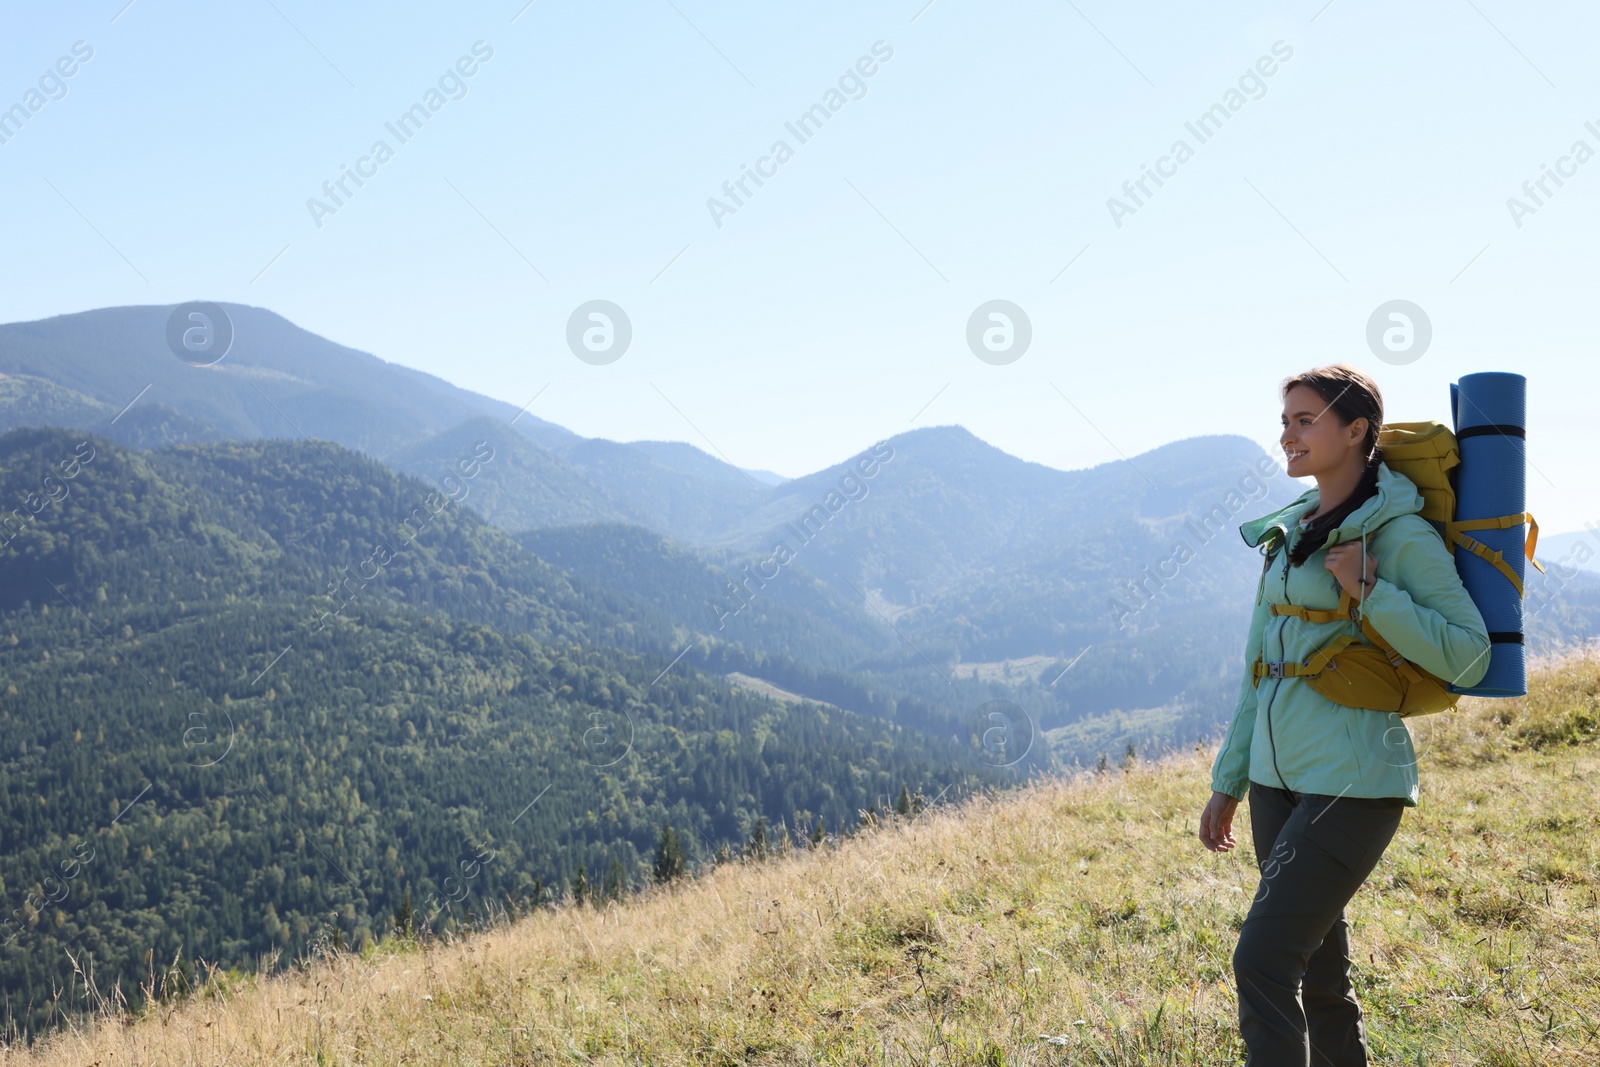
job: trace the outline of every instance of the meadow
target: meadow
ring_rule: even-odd
[[[816,845],[785,843],[764,859],[736,859],[604,905],[561,903],[449,940],[389,937],[359,955],[336,950],[255,976],[216,974],[202,990],[156,1001],[135,1017],[106,1002],[95,1020],[68,1026],[37,1046],[0,1051],[4,1065],[261,1064],[1235,1064],[1243,1061],[1229,959],[1257,880],[1246,805],[1240,805],[1234,852],[1212,855],[1196,840],[1195,820],[1209,793],[1210,747],[1039,781],[1015,791],[868,820],[857,832]],[[1365,1010],[1373,1063],[1533,1065],[1600,1063],[1600,817],[1594,805],[1600,769],[1600,656],[1589,652],[1537,667],[1524,699],[1464,699],[1458,711],[1411,721],[1422,763],[1422,798],[1350,908],[1355,982]]]

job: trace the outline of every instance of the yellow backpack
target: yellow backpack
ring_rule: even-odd
[[[1401,656],[1363,616],[1355,598],[1341,588],[1340,602],[1335,609],[1317,610],[1295,605],[1270,604],[1271,614],[1293,616],[1309,622],[1349,621],[1357,623],[1370,644],[1362,644],[1355,633],[1341,634],[1301,663],[1265,663],[1259,656],[1252,669],[1254,683],[1267,676],[1304,678],[1314,690],[1342,705],[1412,716],[1454,709],[1462,694],[1450,692],[1449,683]],[[1530,512],[1473,520],[1457,520],[1454,471],[1461,461],[1456,435],[1441,422],[1391,423],[1380,432],[1379,442],[1386,466],[1415,483],[1425,502],[1420,514],[1434,524],[1452,553],[1459,545],[1498,568],[1523,596],[1523,583],[1501,553],[1468,535],[1466,531],[1509,528],[1527,522],[1526,559],[1543,573],[1543,567],[1534,558],[1538,527]]]

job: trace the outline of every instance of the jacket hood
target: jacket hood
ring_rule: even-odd
[[[1424,499],[1414,483],[1380,461],[1378,468],[1376,492],[1351,513],[1327,538],[1327,546],[1357,539],[1398,515],[1419,513],[1424,505]],[[1319,502],[1319,489],[1314,484],[1291,503],[1269,514],[1243,523],[1239,528],[1245,543],[1256,548],[1276,530],[1278,538],[1286,538],[1289,530],[1305,513],[1316,507]]]

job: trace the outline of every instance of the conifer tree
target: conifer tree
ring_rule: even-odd
[[[404,892],[402,900],[394,914],[394,927],[402,936],[411,937],[415,931],[415,916],[408,886]]]
[[[571,890],[574,903],[581,906],[589,898],[589,887],[586,875],[586,866],[580,862],[576,874],[571,883]]]
[[[656,849],[653,866],[653,872],[656,883],[665,883],[677,880],[686,873],[686,864],[681,839],[670,824],[663,823]]]

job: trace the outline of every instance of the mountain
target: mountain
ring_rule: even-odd
[[[117,414],[116,408],[44,378],[12,373],[0,375],[0,434],[20,426],[41,425],[84,428],[109,420]]]
[[[48,380],[29,376],[0,374],[0,434],[16,428],[31,426],[48,426],[80,429],[132,447],[153,448],[168,444],[223,440],[227,435],[209,424],[182,414],[163,404],[137,405],[121,410]]]
[[[935,736],[876,716],[765,698],[674,660],[682,632],[666,614],[545,562],[453,498],[500,459],[472,443],[460,454],[455,487],[404,476],[331,442],[233,441],[141,451],[60,429],[19,429],[0,438],[0,500],[17,503],[0,526],[0,891],[8,901],[0,937],[0,981],[16,1027],[35,1033],[72,1005],[71,959],[92,959],[99,988],[136,1001],[153,959],[198,958],[243,969],[269,951],[303,952],[318,937],[369,945],[399,912],[447,925],[463,918],[461,886],[471,880],[473,915],[490,899],[532,903],[579,876],[638,883],[664,821],[683,832],[692,861],[747,840],[756,828],[820,819],[841,828],[901,786],[930,795],[998,786],[1049,762],[1043,739],[1017,770],[996,765],[979,735]]]
[[[694,543],[716,542],[727,528],[761,503],[773,488],[685,444],[653,442],[623,444],[599,439],[584,439],[559,452],[560,456],[592,482],[604,488],[622,504],[624,518],[674,539]]]
[[[1237,523],[1286,503],[1302,490],[1250,441],[1233,436],[1195,438],[1083,471],[1059,471],[1014,459],[958,427],[935,427],[896,436],[844,464],[786,483],[729,539],[750,549],[792,550],[793,565],[887,624],[917,655],[856,664],[905,689],[921,678],[1008,677],[1038,700],[1041,729],[1051,730],[1098,715],[1165,708],[1163,739],[1176,745],[1205,731],[1231,713],[1238,659],[1260,557],[1237,538]],[[1101,749],[1085,748],[1075,753],[1090,759]]]
[[[112,308],[0,326],[0,372],[44,378],[119,410],[148,387],[143,399],[168,406],[236,438],[307,436],[335,441],[373,454],[399,447],[485,412],[511,418],[514,407],[460,389],[445,381],[323,339],[264,309],[225,303],[234,334],[230,351],[214,366],[196,367],[179,360],[167,346],[166,329],[172,307],[148,306]],[[525,415],[530,426],[541,421]]]
[[[1239,521],[1292,500],[1304,488],[1281,477],[1264,481],[1253,474],[1262,450],[1244,437],[1197,437],[1134,457],[1078,471],[1061,471],[1016,459],[985,443],[961,427],[934,427],[891,437],[872,477],[862,477],[851,461],[784,484],[732,537],[753,549],[801,525],[800,516],[815,515],[830,494],[857,497],[827,522],[830,536],[805,549],[806,566],[825,580],[862,582],[899,608],[939,607],[940,598],[991,582],[994,574],[1037,569],[1083,541],[1105,542],[1117,556],[1177,533],[1181,522],[1225,500],[1230,490],[1238,494]],[[1257,502],[1250,504],[1234,483],[1251,477]]]
[[[767,470],[745,468],[740,468],[746,474],[759,483],[770,486],[779,486],[790,479],[786,477]]]
[[[1536,544],[1536,555],[1547,568],[1556,568],[1557,577],[1576,569],[1600,573],[1600,527],[1592,527],[1586,530],[1561,534],[1541,534]]]
[[[657,442],[622,443],[576,438],[564,444],[539,445],[503,421],[481,415],[401,449],[386,452],[381,458],[396,468],[421,475],[444,475],[463,439],[488,439],[507,452],[507,463],[487,474],[473,508],[505,529],[545,528],[591,522],[627,522],[675,539],[695,543],[709,543],[763,499],[771,487],[686,445]]]
[[[459,388],[439,378],[324,339],[265,309],[229,303],[220,305],[231,324],[232,345],[218,363],[199,368],[181,360],[168,348],[166,330],[172,306],[145,306],[102,309],[0,326],[0,373],[27,380],[37,406],[10,401],[0,388],[0,426],[53,425],[104,432],[99,417],[158,403],[192,421],[182,435],[152,444],[198,441],[193,423],[203,425],[212,439],[277,437],[330,440],[394,463],[403,470],[432,469],[451,458],[454,441],[486,417],[507,425],[569,469],[555,477],[551,460],[526,451],[496,475],[502,491],[481,497],[491,518],[512,527],[530,517],[541,523],[575,518],[632,520],[665,534],[693,540],[709,536],[769,490],[769,479],[756,478],[685,444],[658,442],[626,444],[586,439],[497,400]],[[573,513],[540,505],[571,494]]]
[[[447,478],[461,480],[456,465],[466,450],[479,441],[487,441],[497,457],[466,490],[463,503],[506,530],[567,526],[594,522],[627,521],[629,509],[574,468],[500,420],[481,415],[384,456],[385,461],[396,469],[440,484]]]
[[[781,654],[825,668],[847,669],[869,657],[883,654],[894,640],[891,632],[877,620],[856,611],[848,601],[797,567],[784,573],[780,579],[761,584],[742,584],[758,556],[735,553],[712,554],[673,542],[638,526],[602,523],[561,528],[528,530],[516,535],[518,542],[539,557],[598,586],[631,594],[652,605],[677,625],[758,651]]]
[[[330,946],[320,958],[251,983],[219,973],[192,996],[175,980],[171,1002],[141,1018],[108,1005],[93,1028],[57,1036],[30,1060],[41,1067],[140,1062],[343,1062],[438,1064],[583,1060],[620,1063],[876,1063],[890,1047],[907,1062],[1141,1064],[1242,1062],[1230,953],[1260,881],[1247,804],[1237,810],[1234,850],[1212,855],[1195,840],[1194,821],[1209,794],[1210,746],[1155,763],[1138,758],[1072,779],[1049,777],[1011,794],[881,812],[867,828],[811,846],[791,838],[619,899],[564,891],[549,905],[453,940],[392,938],[359,955]],[[1412,722],[1424,760],[1421,796],[1350,908],[1353,971],[1374,1063],[1580,1064],[1592,1061],[1600,996],[1594,973],[1600,914],[1595,904],[1593,779],[1600,773],[1600,661],[1591,656],[1534,674],[1528,697],[1515,700],[1466,699],[1458,712]],[[479,914],[488,904],[483,873],[461,886]]]
[[[507,531],[551,531],[550,552],[572,528],[605,528],[592,561],[580,541],[561,544],[564,566],[659,626],[677,627],[688,662],[881,714],[911,696],[927,707],[902,721],[930,724],[951,708],[964,715],[991,699],[1009,699],[1057,737],[1122,739],[1116,720],[1143,725],[1125,737],[1182,744],[1227,717],[1257,558],[1234,533],[1237,523],[1285,503],[1303,489],[1246,437],[1218,434],[1173,442],[1084,470],[1060,471],[1012,458],[959,427],[932,427],[892,437],[826,470],[784,481],[740,470],[688,444],[587,439],[489,398],[316,336],[263,309],[228,304],[234,346],[212,367],[191,367],[166,348],[167,307],[112,308],[0,328],[0,427],[42,422],[79,428],[140,448],[228,439],[330,440],[450,489],[464,505]],[[1529,639],[1545,645],[1600,635],[1600,576],[1530,578]],[[668,542],[701,558],[698,582],[722,590],[707,598],[620,580],[622,573],[684,581],[657,571]],[[478,441],[499,456],[466,484],[454,470]],[[1104,749],[1083,740],[1076,754],[1091,759]]]

